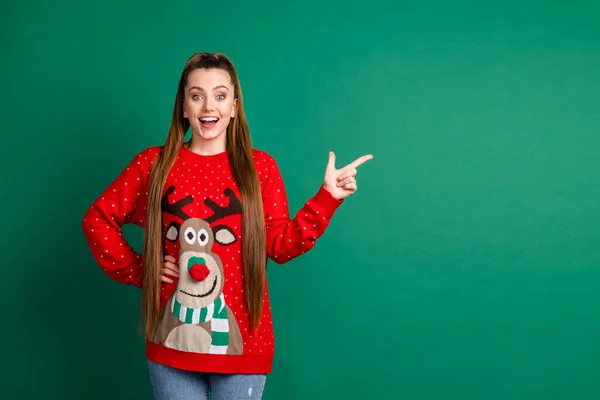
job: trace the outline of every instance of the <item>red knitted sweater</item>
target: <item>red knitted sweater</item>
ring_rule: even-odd
[[[244,301],[244,279],[241,249],[241,197],[231,172],[226,152],[208,156],[199,155],[182,146],[167,179],[162,200],[164,236],[164,255],[171,255],[177,259],[181,276],[171,284],[161,283],[162,316],[158,331],[147,342],[147,359],[180,369],[222,373],[269,373],[271,369],[274,352],[274,334],[267,286],[265,281],[264,305],[259,330],[250,335],[248,314]],[[112,278],[122,283],[141,287],[143,273],[142,258],[124,239],[121,228],[122,224],[133,223],[143,228],[147,216],[148,180],[152,164],[163,148],[156,145],[138,154],[118,177],[92,204],[83,218],[82,227],[93,255],[100,267]],[[284,184],[275,160],[265,152],[254,149],[253,154],[261,189],[267,238],[267,255],[277,263],[284,263],[310,250],[329,224],[331,217],[343,201],[335,199],[322,185],[297,213],[294,218],[290,217]]]

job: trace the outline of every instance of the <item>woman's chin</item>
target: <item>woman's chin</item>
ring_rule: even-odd
[[[221,132],[219,132],[215,130],[205,130],[203,129],[197,132],[193,132],[195,136],[204,141],[211,141],[225,136],[225,131]]]

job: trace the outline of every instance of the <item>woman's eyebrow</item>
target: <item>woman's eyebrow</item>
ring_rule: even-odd
[[[214,86],[213,91],[220,88],[225,88],[223,89],[229,90],[229,88],[227,86],[223,85],[219,85],[215,87]],[[204,89],[200,87],[196,86],[191,86],[193,87],[190,87],[189,91],[191,91],[195,89],[197,90],[204,91]]]

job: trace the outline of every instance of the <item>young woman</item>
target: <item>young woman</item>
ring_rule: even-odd
[[[274,339],[266,278],[267,257],[278,263],[284,263],[310,250],[323,233],[343,199],[356,191],[356,167],[373,157],[367,154],[341,169],[335,169],[335,155],[330,153],[323,183],[292,219],[289,214],[284,184],[275,160],[267,153],[252,148],[249,130],[244,113],[241,87],[234,67],[228,58],[220,54],[197,53],[188,60],[180,77],[170,129],[165,145],[148,148],[139,153],[108,188],[98,197],[85,214],[82,225],[92,253],[105,272],[117,281],[142,287],[142,319],[144,323],[150,374],[156,399],[205,399],[209,386],[212,399],[260,398],[274,356]],[[144,228],[144,254],[137,254],[123,238],[121,227],[125,223],[134,223]],[[191,140],[184,143],[184,136],[191,126]]]

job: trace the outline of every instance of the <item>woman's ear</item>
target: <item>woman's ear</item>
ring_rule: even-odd
[[[238,99],[236,98],[232,107],[231,118],[235,118],[235,116],[237,112],[237,105]]]
[[[186,105],[184,101],[183,103],[183,116],[184,118],[188,118],[188,115],[186,109]]]

